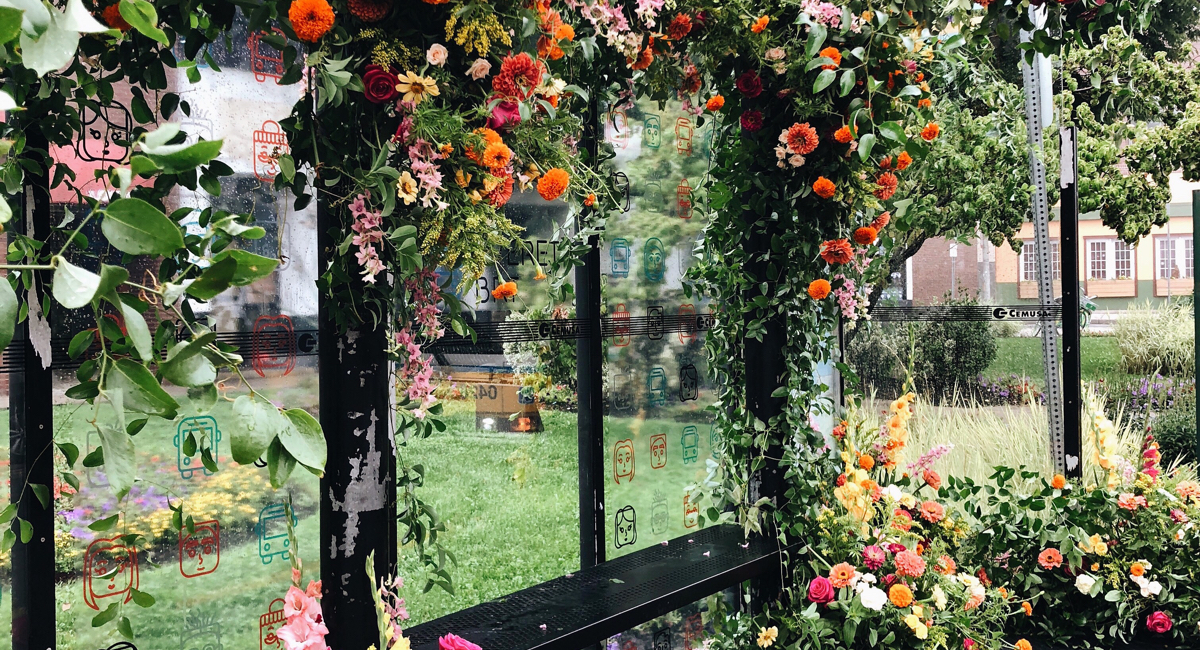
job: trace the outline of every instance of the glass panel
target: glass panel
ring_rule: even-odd
[[[1122,241],[1114,239],[1113,243],[1114,259],[1115,263],[1114,268],[1114,279],[1131,279],[1134,277],[1133,266],[1133,247]]]
[[[605,276],[603,312],[615,323],[615,334],[607,343],[605,378],[606,405],[605,426],[606,471],[607,557],[611,558],[684,534],[701,526],[700,508],[686,488],[706,476],[706,461],[713,455],[713,422],[705,407],[713,402],[715,390],[708,384],[702,322],[710,307],[703,301],[684,297],[682,277],[695,258],[693,250],[705,224],[702,182],[709,169],[710,125],[700,125],[675,102],[660,110],[656,102],[644,101],[611,109],[606,120],[606,141],[615,149],[614,173],[629,184],[625,213],[608,219],[600,267]]]
[[[706,640],[713,635],[712,608],[720,600],[722,610],[727,611],[735,605],[736,590],[728,590],[691,604],[621,633],[609,637],[605,644],[605,650],[697,650],[706,646]]]
[[[1089,273],[1088,277],[1091,279],[1105,279],[1107,276],[1107,260],[1106,249],[1108,242],[1104,241],[1091,241],[1088,245],[1088,263]]]

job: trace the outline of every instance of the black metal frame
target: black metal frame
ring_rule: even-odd
[[[1082,393],[1079,264],[1079,213],[1077,180],[1078,158],[1078,127],[1073,125],[1061,130],[1064,156],[1069,153],[1069,160],[1063,160],[1064,173],[1060,198],[1060,242],[1062,278],[1063,400],[1064,453],[1067,476],[1077,478],[1082,476]]]

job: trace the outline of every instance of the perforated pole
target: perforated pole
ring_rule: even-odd
[[[1035,54],[1032,65],[1022,56],[1021,68],[1024,86],[1026,120],[1029,145],[1031,183],[1034,187],[1031,207],[1040,305],[1044,307],[1053,304],[1053,275],[1049,229],[1049,214],[1045,167],[1042,159],[1043,143],[1043,129],[1050,124],[1052,116],[1049,93],[1049,62],[1042,54]],[[1045,392],[1052,452],[1055,465],[1061,472],[1066,470],[1066,461],[1061,382],[1059,371],[1057,329],[1054,321],[1047,313],[1042,321],[1042,343],[1046,381]],[[1041,25],[1045,15],[1031,7],[1030,14],[1035,24]],[[1032,33],[1021,31],[1021,42],[1030,42]]]

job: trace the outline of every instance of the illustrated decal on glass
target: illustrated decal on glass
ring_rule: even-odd
[[[666,434],[657,434],[652,436],[650,440],[651,458],[651,465],[652,469],[660,469],[665,467],[667,463],[667,439]]]
[[[255,32],[250,35],[247,42],[247,46],[249,50],[251,67],[255,80],[261,83],[269,79],[278,80],[284,75],[284,66],[282,53],[267,45],[262,43],[262,37],[267,35],[262,32]],[[277,28],[272,28],[275,33],[286,40],[284,32]]]
[[[676,204],[678,217],[682,219],[691,219],[693,211],[692,196],[692,188],[687,178],[683,178],[678,185],[676,191]]]
[[[629,133],[628,123],[626,113],[621,109],[614,109],[610,114],[610,123],[613,128],[611,140],[616,148],[621,149],[625,149],[628,143]]]
[[[614,520],[615,534],[614,539],[616,548],[635,545],[637,539],[636,520],[636,513],[633,505],[627,505],[616,512]]]
[[[213,120],[209,118],[207,112],[199,108],[193,107],[191,115],[183,117],[180,122],[180,127],[186,134],[185,142],[192,145],[202,139],[209,140],[215,139],[215,133]]]
[[[622,410],[632,409],[634,405],[634,392],[637,385],[637,380],[635,371],[631,369],[622,375],[622,379],[613,382],[614,392],[613,405],[615,409]]]
[[[253,325],[251,341],[251,366],[260,377],[266,377],[269,371],[274,376],[287,376],[295,367],[297,359],[296,340],[292,319],[285,315],[265,315],[257,318]]]
[[[217,520],[194,523],[194,533],[188,533],[186,527],[179,532],[179,563],[181,574],[186,578],[193,578],[213,573],[218,567],[220,560],[220,526]]]
[[[671,650],[672,646],[672,640],[671,629],[669,625],[655,632],[652,639],[652,646],[653,650]]]
[[[285,625],[284,600],[277,598],[270,603],[266,614],[260,615],[260,650],[265,650],[269,649],[280,650],[284,647],[281,639],[277,636],[276,632]]]
[[[621,208],[622,212],[629,212],[631,205],[631,197],[630,182],[628,176],[624,172],[618,171],[614,171],[611,175],[614,186],[618,194],[622,195]]]
[[[664,329],[664,307],[655,305],[648,307],[647,313],[647,321],[648,333],[647,335],[650,340],[659,340],[662,338]]]
[[[201,613],[197,610],[192,610],[185,616],[180,633],[180,650],[223,650],[223,645],[221,641],[221,625],[214,615]]]
[[[677,153],[682,156],[689,156],[692,152],[692,140],[694,132],[694,128],[689,118],[685,117],[679,117],[676,121],[675,128]]]
[[[647,147],[654,149],[658,149],[661,144],[661,123],[660,116],[656,114],[649,114],[644,118],[643,131],[643,144]]]
[[[680,401],[683,402],[697,400],[699,396],[699,376],[698,371],[695,365],[690,363],[680,366],[679,373]]]
[[[669,526],[669,518],[668,501],[666,496],[663,492],[656,490],[653,495],[652,499],[651,514],[651,529],[653,534],[658,535],[666,533]]]
[[[647,240],[643,252],[643,270],[645,279],[650,282],[660,282],[664,280],[666,261],[666,252],[661,240],[655,237]]]
[[[702,642],[704,634],[704,627],[702,615],[698,612],[687,617],[684,623],[684,628],[683,633],[685,650],[693,650],[702,646]]]
[[[680,343],[685,344],[695,340],[697,337],[695,325],[696,319],[696,310],[693,304],[681,304],[678,309],[678,315],[685,324],[685,331],[679,332],[679,339]]]
[[[634,479],[635,473],[635,457],[633,445],[631,438],[617,442],[614,448],[613,460],[614,470],[614,479],[617,484],[621,484],[623,479],[625,483],[629,483]]]
[[[629,277],[630,265],[631,250],[628,241],[623,238],[614,238],[610,244],[611,273],[612,277],[621,278]]]
[[[198,416],[183,418],[177,427],[177,433],[172,440],[177,448],[177,467],[182,479],[187,480],[192,478],[197,470],[209,476],[213,473],[203,466],[200,458],[195,455],[189,456],[183,452],[189,434],[193,436],[197,445],[206,439],[214,459],[218,456],[219,444],[221,437],[221,433],[215,418],[211,416]]]
[[[108,538],[97,538],[88,545],[84,558],[83,579],[83,600],[91,608],[98,611],[107,607],[107,603],[98,602],[108,598],[121,598],[120,602],[129,602],[132,597],[132,589],[136,589],[139,584],[137,556],[136,548],[124,544],[121,535]]]
[[[75,144],[76,153],[82,161],[121,163],[127,158],[131,150],[130,140],[133,127],[133,119],[128,109],[121,104],[114,103],[97,107],[93,105],[81,105],[80,114],[82,136]]]
[[[666,404],[667,388],[667,381],[665,371],[659,367],[655,367],[650,371],[646,381],[648,406],[662,406]]]
[[[690,501],[691,494],[685,494],[683,498],[684,514],[684,528],[691,528],[697,527],[699,522],[699,509],[697,504]]]
[[[621,650],[637,650],[638,647],[636,641],[633,639],[629,639],[624,642],[622,646]]]
[[[683,461],[684,465],[696,463],[698,459],[699,443],[699,436],[697,427],[690,425],[685,427],[681,435],[681,441]]]
[[[715,426],[715,422],[710,424],[709,442],[712,458],[717,459],[718,450],[718,434]]]
[[[613,345],[617,347],[626,347],[631,343],[630,328],[630,315],[624,302],[616,305],[612,318],[614,327],[613,341]]]
[[[121,641],[105,649],[106,650],[137,650],[136,646],[130,642],[126,641]]]
[[[278,157],[291,152],[285,135],[277,121],[267,120],[262,125],[260,129],[254,131],[252,137],[252,149],[254,174],[259,181],[270,183],[279,172]]]
[[[259,554],[262,564],[270,564],[276,556],[284,560],[290,559],[290,542],[287,532],[286,509],[284,503],[273,503],[267,505],[261,510],[256,528],[259,544]],[[293,525],[298,522],[293,515]]]

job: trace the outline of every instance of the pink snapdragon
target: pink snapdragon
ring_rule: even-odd
[[[916,462],[909,464],[907,468],[911,474],[915,469],[922,473],[926,470],[931,469],[933,464],[942,457],[949,453],[955,445],[947,443],[937,445],[918,458]]]
[[[431,343],[441,338],[445,332],[438,315],[437,306],[441,298],[434,269],[423,269],[405,282],[405,287],[411,296],[412,316],[394,336],[396,353],[404,360],[398,378],[410,399],[421,404],[413,413],[419,419],[423,419],[428,409],[437,400],[433,395],[436,388],[432,382],[433,370],[431,359],[422,351],[422,342]]]
[[[377,211],[370,211],[367,207],[367,202],[370,196],[365,193],[357,196],[349,205],[350,212],[354,219],[351,229],[355,234],[350,242],[359,249],[355,254],[358,264],[363,267],[363,280],[369,283],[375,283],[375,277],[387,269],[379,257],[375,244],[380,243],[384,235],[381,229],[382,221],[381,213]]]

